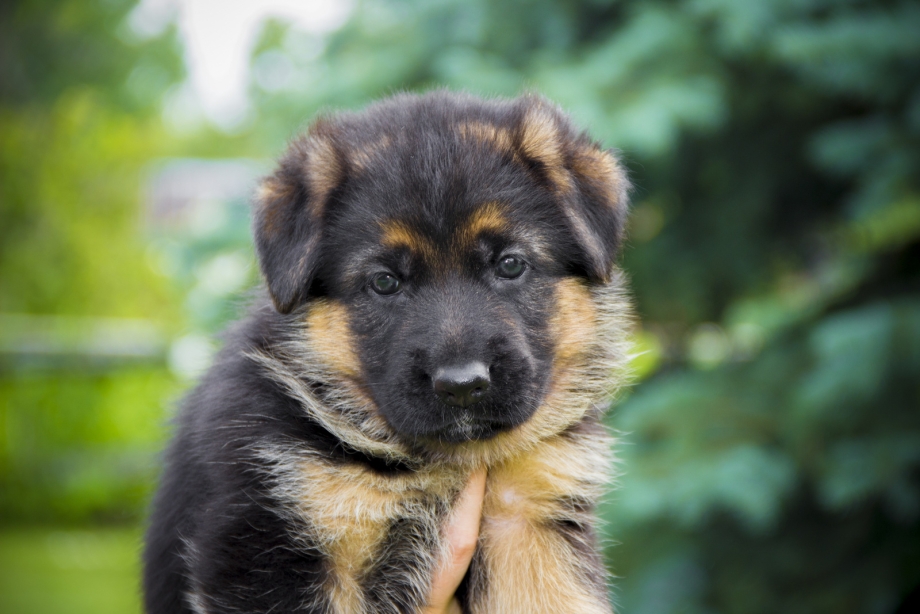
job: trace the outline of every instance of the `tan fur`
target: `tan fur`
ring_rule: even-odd
[[[255,202],[264,207],[274,200],[283,199],[288,194],[289,188],[275,177],[268,177],[258,185],[255,196]]]
[[[305,320],[308,332],[307,336],[308,342],[321,361],[346,377],[357,378],[361,370],[360,362],[354,348],[353,336],[348,321],[348,312],[340,303],[324,300],[318,300],[311,304]]]
[[[470,217],[454,234],[454,250],[459,252],[470,247],[483,232],[493,232],[497,233],[507,229],[509,225],[501,205],[496,202],[488,202],[478,208]]]
[[[573,547],[551,527],[554,521],[592,522],[590,518],[564,503],[573,498],[596,500],[609,474],[609,438],[565,432],[493,465],[489,470],[481,530],[482,563],[488,575],[487,598],[473,606],[470,614],[549,612],[586,614],[609,612],[604,591],[598,592]],[[299,517],[312,528],[311,534],[320,538],[319,546],[332,562],[329,590],[336,613],[358,614],[366,611],[360,587],[363,573],[367,572],[392,520],[412,518],[437,527],[443,520],[432,516],[432,497],[447,505],[454,500],[473,469],[451,464],[430,465],[415,473],[382,476],[358,465],[338,464],[302,453],[295,445],[288,450],[276,447],[264,451],[262,457],[274,464],[284,490],[275,495],[291,502]],[[539,591],[521,591],[521,587],[531,586],[538,582]],[[558,610],[559,604],[568,604],[568,609]]]
[[[281,228],[282,223],[279,219],[281,207],[276,205],[287,202],[291,196],[290,187],[282,182],[276,176],[266,178],[259,186],[255,196],[255,201],[264,213],[263,218],[263,233],[268,236],[277,235]]]
[[[571,166],[574,173],[582,179],[594,184],[597,189],[596,193],[606,195],[606,204],[613,209],[624,207],[627,199],[627,193],[629,189],[629,182],[619,161],[611,152],[592,147],[578,149],[572,156]]]
[[[307,487],[302,491],[301,506],[303,517],[323,539],[320,546],[333,563],[330,589],[336,611],[342,614],[352,614],[363,611],[363,597],[359,589],[362,574],[367,571],[390,523],[397,518],[411,517],[413,510],[421,509],[420,500],[434,496],[448,502],[459,489],[461,482],[449,472],[422,472],[406,475],[382,477],[365,468],[355,465],[335,465],[316,458],[306,458],[298,464],[301,479]]]
[[[504,233],[527,247],[529,252],[539,259],[548,260],[552,258],[551,254],[552,250],[545,235],[538,229],[521,227],[510,222],[507,215],[508,209],[506,204],[496,201],[489,201],[480,206],[463,225],[456,230],[451,243],[454,251],[453,262],[460,262],[465,255],[464,250],[469,250],[483,232]]]
[[[576,498],[596,499],[600,494],[610,466],[608,452],[610,440],[602,437],[576,438],[560,435],[541,443],[539,447],[511,458],[490,469],[480,534],[487,585],[485,599],[473,605],[471,614],[552,612],[562,614],[597,614],[611,612],[604,590],[598,590],[587,566],[582,564],[583,553],[575,551],[569,542],[553,528],[554,521],[590,522],[590,518],[566,506],[564,502]],[[539,590],[520,590],[533,585]]]
[[[390,136],[384,135],[378,139],[362,144],[361,149],[353,150],[348,152],[348,160],[359,172],[367,169],[373,162],[375,158],[383,153],[391,144]]]
[[[593,441],[561,435],[557,435],[541,443],[539,447],[513,456],[490,468],[487,493],[483,516],[490,521],[541,523],[547,519],[568,517],[558,501],[566,497],[589,497],[599,495],[601,487],[607,478],[609,466],[605,448]],[[594,445],[586,455],[586,445]]]
[[[382,225],[381,245],[392,248],[405,248],[422,257],[435,272],[444,272],[448,266],[456,265],[462,261],[465,255],[482,233],[487,232],[501,233],[512,228],[506,216],[505,206],[498,202],[492,201],[483,204],[473,212],[467,220],[454,231],[450,241],[449,250],[440,250],[433,241],[402,221],[389,221]],[[544,239],[535,232],[526,237],[527,243],[538,256],[547,257],[549,250]]]
[[[472,140],[476,142],[484,144],[502,153],[506,153],[512,155],[515,159],[519,159],[517,153],[514,149],[512,136],[508,130],[488,123],[476,121],[470,121],[459,124],[457,129],[462,138]]]
[[[436,510],[447,510],[465,484],[469,471],[455,465],[422,466],[418,471],[389,475],[381,475],[361,465],[331,461],[306,451],[295,442],[268,446],[255,452],[272,468],[275,497],[288,503],[286,514],[309,526],[319,548],[330,560],[329,594],[336,614],[370,614],[361,589],[362,576],[368,572],[391,523],[396,519],[413,520],[428,527],[436,535],[443,520]],[[419,548],[423,571],[432,569],[441,551],[429,552]],[[428,582],[427,576],[417,581]]]
[[[620,183],[625,179],[617,161],[610,152],[594,148],[584,148],[577,151],[572,157],[571,163],[573,172],[589,180],[613,189],[615,195],[621,191]]]
[[[430,263],[437,263],[437,249],[431,241],[403,222],[392,220],[381,225],[382,230],[381,245],[392,248],[405,248],[422,257]]]
[[[548,107],[540,105],[530,108],[522,123],[521,129],[520,148],[523,155],[528,159],[540,162],[543,166],[551,182],[558,191],[567,192],[572,186],[571,176],[564,166],[564,153],[556,118]]]
[[[328,196],[338,185],[342,179],[343,171],[336,152],[331,140],[321,136],[313,136],[307,142],[305,168],[307,183],[311,191],[310,205],[315,216],[322,211]]]
[[[590,230],[587,222],[581,214],[569,207],[564,207],[563,211],[571,223],[571,227],[583,246],[588,251],[592,261],[603,262],[603,249],[600,243],[600,239]],[[603,280],[607,282],[605,270]]]
[[[577,364],[577,360],[584,357],[586,349],[590,347],[596,334],[597,324],[597,311],[589,291],[583,281],[573,278],[566,278],[556,284],[555,293],[555,307],[549,328],[554,340],[555,349],[554,360],[554,370],[558,372]]]

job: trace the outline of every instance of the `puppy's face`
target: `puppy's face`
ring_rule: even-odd
[[[530,420],[581,343],[589,345],[592,309],[586,286],[606,281],[621,230],[626,182],[613,157],[570,129],[564,117],[540,99],[526,98],[504,104],[438,94],[393,99],[356,116],[344,116],[318,124],[308,138],[295,144],[275,176],[266,181],[256,215],[256,236],[262,265],[277,307],[284,312],[304,306],[314,342],[327,350],[329,364],[356,381],[392,430],[414,444],[451,444],[492,438]]]
[[[347,193],[343,193],[341,217],[330,224],[327,245],[333,245],[316,279],[328,296],[345,307],[359,355],[364,382],[378,409],[397,432],[414,439],[434,439],[451,443],[494,436],[529,419],[544,396],[554,348],[548,330],[554,304],[554,284],[564,273],[546,247],[551,243],[533,206],[533,199],[546,199],[541,189],[514,189],[514,182],[529,183],[522,169],[496,169],[492,185],[474,185],[463,171],[420,194],[397,175],[382,180],[372,167],[366,176],[356,178]],[[391,207],[374,206],[390,200]]]

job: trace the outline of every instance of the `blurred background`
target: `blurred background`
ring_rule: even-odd
[[[622,153],[637,188],[624,260],[638,304],[636,382],[613,410],[608,423],[620,432],[621,479],[603,507],[609,568],[619,577],[611,593],[623,614],[905,613],[920,572],[920,5],[910,1],[804,0],[273,0],[26,0],[0,2],[0,613],[137,613],[139,538],[173,407],[211,358],[222,326],[239,313],[258,277],[249,238],[247,202],[255,182],[292,137],[321,109],[356,108],[395,91],[450,87],[488,96],[540,91],[570,110],[579,125]]]

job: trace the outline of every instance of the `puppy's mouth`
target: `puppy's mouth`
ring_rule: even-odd
[[[511,428],[511,425],[504,422],[477,418],[468,414],[464,414],[453,422],[426,435],[426,439],[434,440],[440,443],[458,444],[466,442],[488,440]]]

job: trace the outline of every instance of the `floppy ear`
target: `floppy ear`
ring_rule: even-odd
[[[343,174],[340,159],[329,136],[316,135],[316,125],[310,135],[293,143],[274,174],[263,181],[255,199],[253,222],[255,244],[260,266],[276,309],[282,313],[288,313],[305,302],[318,264],[323,215],[329,196],[341,182]]]
[[[523,108],[517,134],[518,154],[550,185],[563,211],[576,246],[575,252],[571,256],[573,265],[584,272],[591,281],[607,283],[610,279],[611,271],[624,235],[630,185],[624,168],[613,152],[602,148],[583,133],[576,133],[562,113],[544,98],[528,95],[522,99]]]

